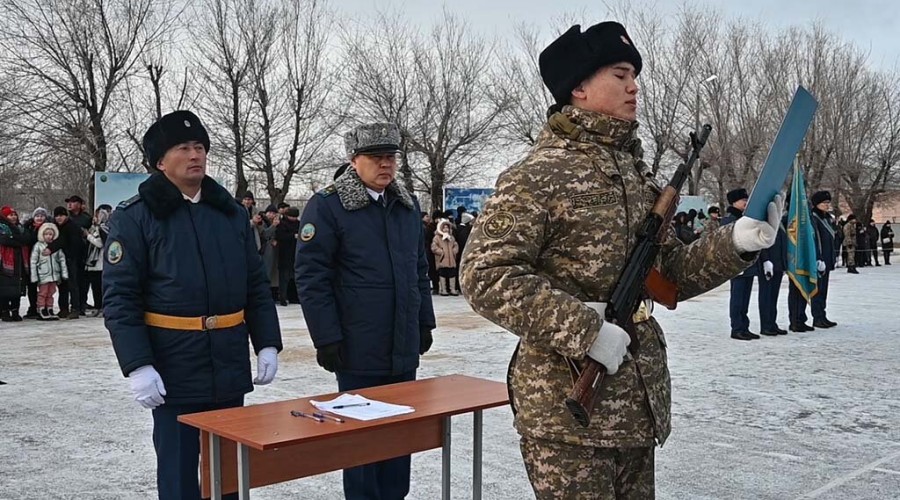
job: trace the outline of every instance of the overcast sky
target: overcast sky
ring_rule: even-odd
[[[728,17],[762,20],[775,31],[793,25],[807,26],[814,21],[819,20],[832,32],[868,51],[873,67],[888,70],[896,67],[900,58],[900,10],[894,0],[711,0],[696,4],[720,9]],[[524,21],[539,24],[568,12],[587,12],[594,19],[585,19],[583,25],[607,19],[603,0],[450,0],[443,2],[428,0],[336,0],[333,4],[346,13],[353,13],[355,17],[374,12],[379,8],[403,7],[411,19],[427,25],[440,15],[442,6],[446,5],[454,13],[464,14],[476,29],[486,33],[496,33],[500,36],[517,22]],[[651,2],[635,0],[638,4],[652,4],[661,15],[677,10],[681,2]],[[640,39],[635,42],[640,47]]]

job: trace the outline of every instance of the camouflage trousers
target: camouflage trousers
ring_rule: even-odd
[[[855,257],[856,251],[856,246],[844,245],[847,252],[847,261],[844,266],[851,267],[856,267],[856,261]]]
[[[654,447],[638,448],[595,448],[522,437],[520,443],[521,450],[529,478],[538,500],[560,499],[571,500],[621,500],[625,499],[648,500],[655,498],[655,483],[654,479],[655,451]]]

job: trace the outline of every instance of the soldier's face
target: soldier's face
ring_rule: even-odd
[[[189,141],[175,146],[169,149],[158,163],[158,168],[171,180],[176,184],[199,184],[206,174],[207,156],[204,145],[196,141]]]
[[[630,63],[622,62],[602,68],[572,91],[572,104],[580,108],[604,114],[627,121],[636,121],[638,87],[636,83],[635,67]]]
[[[824,201],[815,206],[820,211],[826,213],[830,212],[832,208],[831,201]]]
[[[351,160],[351,164],[366,187],[379,192],[384,190],[393,180],[395,176],[397,167],[397,156],[394,152],[384,154],[375,154],[371,155],[361,154],[357,155]]]

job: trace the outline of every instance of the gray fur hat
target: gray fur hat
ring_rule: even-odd
[[[359,154],[372,154],[395,153],[400,152],[400,133],[399,128],[396,124],[390,123],[374,123],[361,125],[351,130],[345,137],[345,146],[349,157],[352,158]]]

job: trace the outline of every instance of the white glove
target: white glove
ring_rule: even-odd
[[[584,304],[598,312],[602,321],[598,336],[587,352],[587,356],[604,365],[609,375],[615,374],[623,360],[628,353],[627,347],[630,343],[630,337],[622,328],[610,322],[605,320],[606,303],[586,303]]]
[[[771,278],[774,272],[774,267],[772,262],[770,261],[767,261],[763,262],[763,267],[764,273],[767,278]]]
[[[824,262],[825,261],[818,260],[817,263],[817,271],[820,273],[824,273],[826,270],[826,266]]]
[[[253,383],[257,385],[265,385],[270,383],[274,380],[277,370],[277,349],[274,347],[265,347],[258,353],[257,366],[257,377],[253,379]]]
[[[147,409],[153,409],[165,403],[163,396],[167,394],[162,380],[159,374],[152,365],[145,365],[130,372],[128,377],[130,381],[131,390],[134,398],[141,406]]]
[[[783,197],[779,193],[767,206],[767,221],[759,221],[746,216],[740,218],[734,223],[733,236],[733,242],[739,253],[754,252],[771,247],[775,243],[782,215]]]

